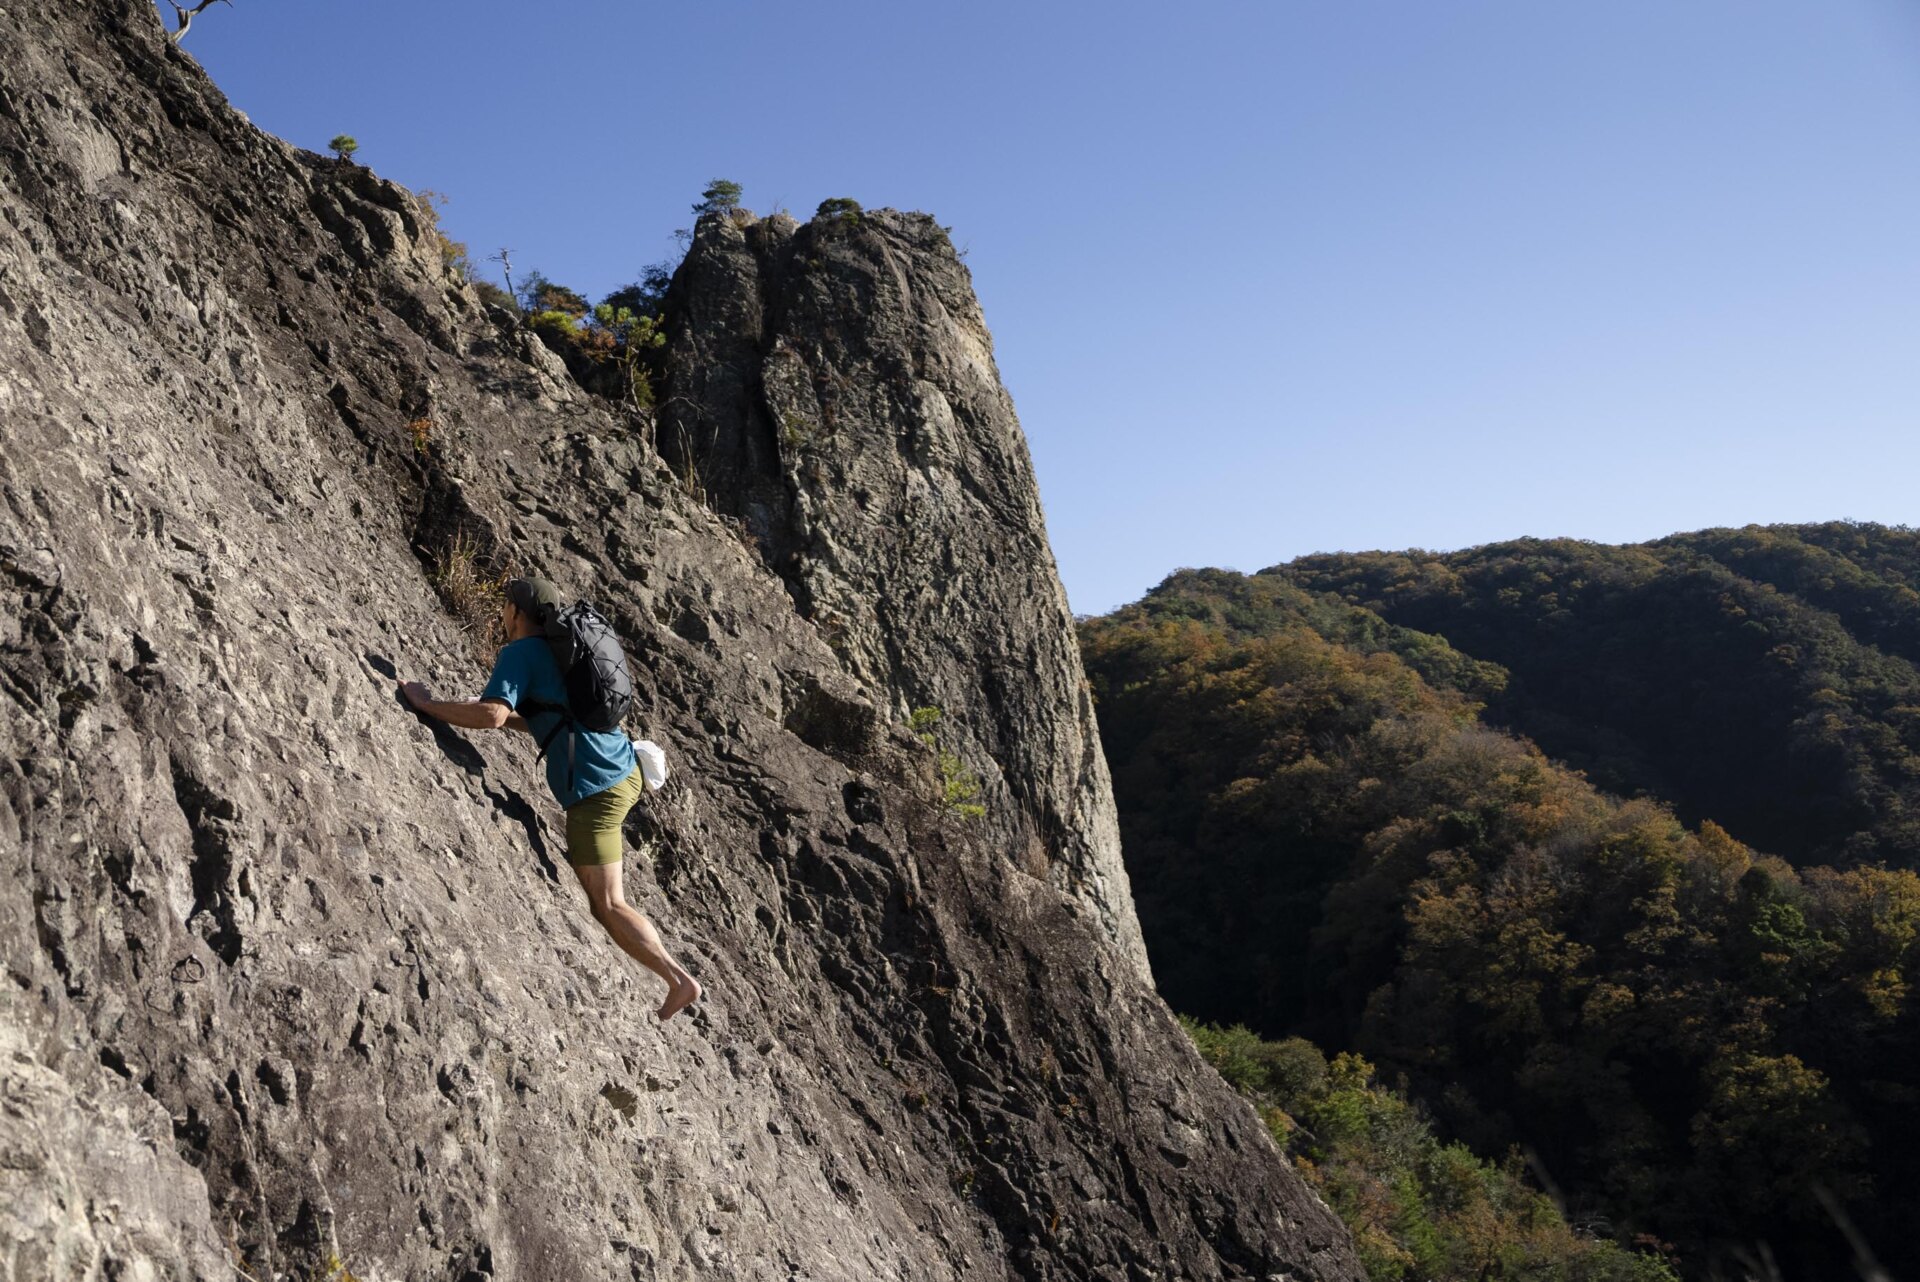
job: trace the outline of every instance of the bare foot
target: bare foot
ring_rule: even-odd
[[[683,976],[681,980],[672,985],[666,999],[656,1015],[663,1023],[700,998],[703,991],[702,986],[690,976]]]

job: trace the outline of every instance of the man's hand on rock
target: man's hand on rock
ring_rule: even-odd
[[[432,698],[430,691],[423,683],[416,681],[408,681],[400,683],[400,693],[415,710],[421,710]]]

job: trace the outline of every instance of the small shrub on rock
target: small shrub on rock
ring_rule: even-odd
[[[540,336],[560,342],[570,342],[579,336],[576,316],[560,309],[548,309],[535,312],[528,323]]]
[[[472,281],[475,274],[468,247],[465,243],[452,240],[440,227],[440,215],[448,203],[448,198],[442,193],[423,189],[415,194],[420,215],[431,237],[438,246],[443,269],[460,282]]]
[[[483,304],[492,307],[497,307],[510,312],[519,311],[516,301],[510,293],[501,287],[483,279],[475,279],[470,282]]]
[[[560,312],[576,319],[586,316],[592,307],[585,298],[576,291],[552,281],[539,272],[531,272],[520,290],[520,299],[526,311],[536,315],[547,312]]]
[[[978,819],[986,814],[985,806],[975,800],[981,791],[981,783],[977,774],[968,769],[958,756],[940,743],[935,728],[944,714],[938,706],[925,706],[912,710],[908,725],[920,739],[935,751],[941,789],[940,803],[943,808],[963,819]]]
[[[693,212],[697,215],[712,213],[727,215],[738,207],[743,190],[740,184],[728,180],[715,178],[702,193],[701,201],[693,206]]]
[[[814,219],[834,222],[847,227],[859,226],[863,209],[859,202],[850,198],[830,198],[821,202],[815,212]]]
[[[505,638],[496,636],[508,574],[490,572],[484,563],[478,543],[462,531],[436,553],[432,581],[449,610],[483,651]]]

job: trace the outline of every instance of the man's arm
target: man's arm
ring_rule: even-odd
[[[497,729],[510,726],[516,721],[521,722],[518,728],[525,729],[525,721],[503,703],[495,700],[470,700],[446,701],[433,699],[424,685],[418,682],[406,682],[401,684],[401,693],[416,710],[458,727],[472,729]]]

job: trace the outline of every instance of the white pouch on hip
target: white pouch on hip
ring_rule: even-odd
[[[669,770],[664,752],[659,746],[650,740],[636,739],[631,741],[644,780],[650,790],[658,790],[663,787],[669,776]]]

